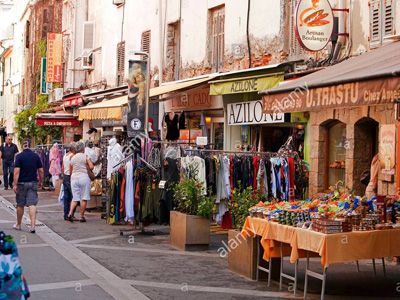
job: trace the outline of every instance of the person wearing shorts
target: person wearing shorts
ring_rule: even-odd
[[[15,160],[14,179],[15,179],[13,189],[16,194],[17,212],[17,222],[13,227],[17,230],[21,230],[21,224],[25,206],[29,208],[29,215],[31,224],[30,227],[30,232],[35,234],[36,212],[36,206],[38,202],[38,174],[39,176],[39,182],[43,177],[44,173],[41,161],[37,154],[30,150],[30,140],[26,138],[23,142],[23,151],[17,155]]]
[[[77,142],[75,145],[75,150],[76,154],[72,157],[70,162],[71,170],[71,181],[72,199],[68,220],[73,223],[73,214],[77,206],[77,203],[80,202],[80,222],[87,222],[84,216],[87,204],[90,199],[90,195],[91,181],[88,174],[88,168],[93,170],[94,166],[91,160],[87,158],[84,152],[85,148],[85,144],[82,142]]]

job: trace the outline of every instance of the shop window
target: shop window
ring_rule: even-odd
[[[394,20],[395,14],[394,7],[395,1],[391,0],[370,0],[370,38],[371,46],[378,46],[383,44],[385,38],[394,34]]]
[[[219,150],[223,150],[224,146],[224,122],[213,122],[212,125],[212,132],[213,130],[212,137],[213,149]]]
[[[47,33],[52,31],[53,15],[54,11],[53,6],[49,6],[48,8],[43,9],[42,14],[42,38],[46,39],[47,37]]]
[[[225,6],[220,6],[209,11],[210,28],[209,35],[209,59],[212,66],[213,71],[219,71],[223,69],[224,51],[224,39],[225,17]]]
[[[327,188],[331,186],[335,186],[339,181],[345,182],[345,171],[346,149],[350,146],[346,138],[346,125],[340,122],[336,122],[330,126],[328,130],[328,163],[329,161],[328,170],[328,184]]]
[[[125,41],[123,41],[117,44],[117,86],[121,86],[124,82],[125,64]]]

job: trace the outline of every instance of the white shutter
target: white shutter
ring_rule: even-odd
[[[85,21],[83,25],[84,26],[83,31],[83,50],[93,50],[94,46],[94,22]]]
[[[385,36],[389,36],[394,34],[394,4],[395,4],[393,0],[384,0],[383,23],[383,35]]]
[[[380,43],[381,41],[381,36],[382,30],[381,23],[382,25],[381,12],[381,0],[371,0],[370,5],[370,39],[371,43]]]

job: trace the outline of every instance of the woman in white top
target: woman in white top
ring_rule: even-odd
[[[87,203],[90,199],[90,195],[91,181],[88,174],[88,169],[93,170],[94,166],[91,160],[87,158],[84,152],[85,150],[85,146],[83,142],[77,142],[75,145],[75,149],[76,153],[71,159],[70,165],[71,167],[71,186],[73,198],[72,199],[68,220],[73,223],[73,214],[77,206],[77,202],[80,202],[80,222],[86,222],[84,215],[86,209]]]

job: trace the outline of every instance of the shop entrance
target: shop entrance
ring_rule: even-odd
[[[363,174],[369,171],[373,157],[378,153],[378,139],[379,123],[374,120],[370,118],[362,118],[355,124],[354,131],[354,152],[353,187],[355,191],[356,195],[364,195],[365,193],[366,186],[360,181]]]

